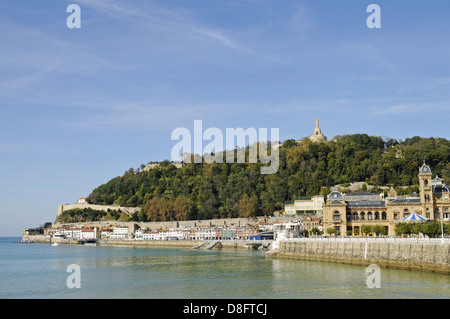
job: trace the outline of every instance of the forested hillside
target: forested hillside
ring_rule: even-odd
[[[365,134],[355,134],[335,137],[332,141],[324,143],[313,143],[306,139],[297,144],[294,140],[285,141],[280,148],[280,161],[278,173],[270,175],[260,175],[260,164],[216,164],[188,164],[178,169],[167,161],[162,162],[160,167],[146,171],[128,170],[123,176],[114,178],[94,190],[88,198],[88,202],[94,204],[116,204],[124,206],[142,206],[143,210],[132,218],[137,221],[156,221],[244,217],[272,214],[274,211],[283,209],[284,203],[297,197],[329,193],[329,187],[338,184],[363,181],[370,185],[383,186],[387,184],[402,185],[418,185],[417,171],[424,161],[431,167],[434,175],[438,175],[450,181],[450,143],[447,139],[414,137],[401,141],[390,139],[384,140],[380,137],[369,136]]]

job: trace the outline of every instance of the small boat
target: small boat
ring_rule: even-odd
[[[60,246],[60,244],[58,243],[52,243],[52,246]]]

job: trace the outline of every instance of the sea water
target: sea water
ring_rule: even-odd
[[[450,298],[450,275],[404,270],[380,269],[380,288],[368,288],[366,267],[324,262],[266,258],[265,252],[238,249],[208,250],[194,250],[187,248],[147,248],[127,246],[107,246],[63,245],[55,247],[48,244],[33,244],[15,243],[21,238],[0,238],[0,298],[48,298],[52,299],[65,298],[127,298],[176,299],[233,299],[352,298]],[[69,264],[79,266],[80,288],[69,288],[68,279],[73,273],[68,268]]]

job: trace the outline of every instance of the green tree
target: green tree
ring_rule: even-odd
[[[194,209],[194,205],[192,200],[185,196],[181,195],[179,195],[175,200],[173,204],[173,206],[174,218],[178,221],[182,221],[191,220]]]
[[[312,143],[308,138],[298,142],[286,141],[279,149],[279,171],[275,174],[261,175],[260,171],[261,163],[222,163],[204,164],[189,163],[178,169],[168,161],[164,161],[157,167],[137,173],[132,169],[125,172],[122,176],[114,178],[94,189],[86,201],[92,204],[130,206],[135,206],[144,208],[145,217],[132,216],[136,220],[174,220],[186,218],[199,219],[206,219],[218,217],[239,217],[247,215],[271,215],[276,211],[284,208],[284,203],[298,197],[329,193],[331,187],[337,184],[345,185],[355,181],[364,181],[375,186],[382,186],[388,183],[396,185],[415,185],[401,190],[406,196],[418,191],[417,186],[418,182],[417,171],[425,159],[435,174],[450,178],[450,142],[446,139],[414,137],[401,141],[359,134],[337,136],[332,140],[325,143]],[[69,217],[78,221],[95,218],[115,220],[121,218],[117,212],[101,216],[88,213]],[[189,212],[172,207],[180,194],[193,204]],[[245,195],[258,202],[258,209],[241,209],[245,206],[251,206]],[[248,157],[249,148],[245,149]],[[147,210],[152,206],[152,211]]]
[[[401,237],[406,235],[410,235],[412,233],[412,229],[411,224],[403,222],[402,222],[395,224],[394,229],[396,236],[400,236]]]
[[[381,225],[374,225],[372,231],[378,236],[383,235],[387,235],[387,232],[385,227]]]
[[[368,234],[374,232],[373,227],[372,225],[362,225],[361,228],[361,232],[365,234]]]
[[[256,195],[248,196],[247,194],[243,194],[243,195],[239,201],[239,206],[240,216],[249,218],[250,217],[255,217],[258,210],[259,205],[259,201]]]

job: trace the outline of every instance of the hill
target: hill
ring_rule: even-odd
[[[123,176],[114,178],[93,190],[87,199],[89,203],[94,204],[130,206],[140,206],[144,209],[131,218],[136,221],[158,221],[245,217],[271,214],[275,211],[283,209],[284,202],[299,197],[330,193],[329,187],[334,185],[362,181],[370,185],[380,186],[391,184],[397,186],[418,184],[418,169],[425,160],[435,174],[450,181],[450,142],[442,138],[427,138],[415,137],[400,141],[362,134],[336,136],[332,141],[318,143],[314,143],[307,139],[300,141],[286,140],[280,148],[280,160],[278,173],[270,175],[261,175],[260,169],[261,164],[220,163],[188,164],[177,168],[167,160],[152,169],[139,171],[130,168]],[[380,191],[376,186],[371,190]]]

